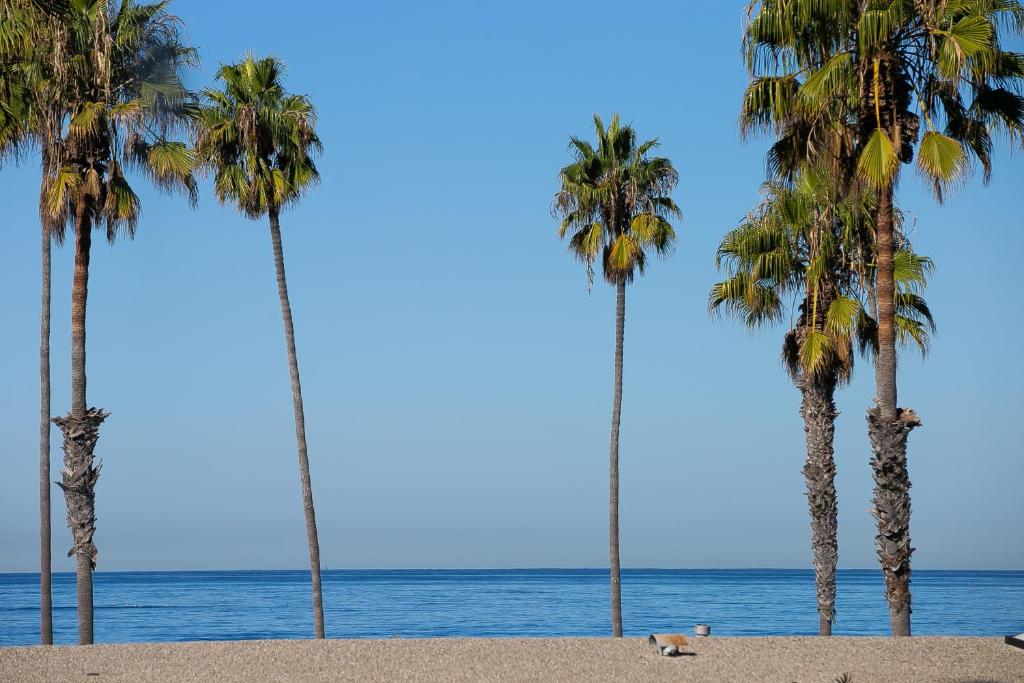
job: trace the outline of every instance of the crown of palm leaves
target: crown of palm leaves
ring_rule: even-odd
[[[762,187],[763,199],[741,224],[724,237],[717,253],[717,265],[724,270],[727,278],[712,287],[708,307],[713,312],[723,311],[743,321],[751,330],[793,319],[784,339],[781,359],[793,378],[830,377],[841,383],[849,380],[853,371],[855,345],[865,354],[872,352],[877,343],[877,324],[865,308],[866,283],[872,276],[871,222],[873,198],[869,194],[837,193],[834,181],[826,171],[805,166],[791,183],[768,181]],[[901,343],[913,343],[924,353],[935,325],[930,310],[921,294],[932,268],[930,260],[913,252],[908,241],[899,234],[900,247],[895,256],[896,280],[897,334]]]
[[[1024,55],[1002,48],[1004,37],[1024,35],[1024,7],[1016,0],[758,0],[748,5],[749,19],[744,45],[751,81],[744,96],[740,125],[745,132],[768,130],[780,136],[768,159],[774,171],[792,170],[794,160],[816,155],[819,161],[841,149],[853,157],[857,179],[876,189],[896,182],[899,165],[915,158],[918,173],[930,183],[939,201],[947,189],[962,184],[973,162],[981,165],[986,182],[990,175],[993,137],[1000,134],[1024,143]]]
[[[315,109],[307,97],[286,93],[282,83],[284,64],[274,57],[257,59],[250,55],[240,63],[222,66],[217,75],[223,89],[207,89],[202,94],[202,102],[195,116],[196,148],[199,159],[214,175],[215,193],[222,203],[231,202],[250,217],[257,218],[295,202],[320,179],[313,157],[323,149],[315,130],[317,118]]]
[[[576,159],[559,172],[560,188],[553,202],[554,212],[562,217],[558,236],[568,239],[569,252],[588,266],[588,277],[592,279],[593,264],[600,256],[604,277],[610,283],[631,282],[637,272],[643,275],[649,250],[662,255],[670,252],[677,238],[671,220],[681,218],[681,212],[670,196],[678,181],[678,175],[669,158],[648,155],[659,145],[657,139],[639,142],[633,128],[621,125],[616,113],[607,129],[599,116],[594,115],[597,146],[577,137],[570,138],[570,149]]]

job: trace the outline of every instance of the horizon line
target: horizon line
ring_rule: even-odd
[[[480,572],[517,571],[528,572],[551,571],[570,571],[607,572],[611,569],[607,567],[394,567],[354,567],[332,568],[321,566],[321,572],[423,572],[427,571]],[[244,572],[309,573],[309,568],[247,568],[221,569],[146,569],[94,570],[93,574],[195,573],[237,573]],[[799,571],[814,572],[814,567],[769,567],[622,567],[622,571]],[[1000,572],[1009,573],[1024,572],[1024,568],[1004,569],[958,568],[928,568],[926,569],[914,569],[914,572]],[[843,567],[836,571],[869,571],[881,573],[881,567]],[[0,575],[30,575],[39,576],[39,571],[0,571]],[[53,576],[63,575],[75,576],[75,571],[52,571]]]

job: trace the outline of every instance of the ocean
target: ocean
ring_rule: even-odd
[[[610,636],[607,569],[537,569],[531,570],[334,570],[323,573],[326,631],[330,638],[596,636]],[[312,637],[308,571],[218,571],[214,572],[99,572],[95,574],[95,636],[97,643],[302,638]],[[624,633],[636,637],[660,631],[691,632],[695,623],[710,623],[713,636],[816,635],[818,623],[811,570],[662,570],[630,569],[622,571]],[[916,635],[1000,636],[1024,631],[1024,571],[915,571],[913,578],[913,630]],[[881,573],[874,570],[839,570],[835,635],[887,635],[888,619]],[[38,575],[0,573],[0,646],[37,644],[38,640]],[[57,643],[76,642],[74,574],[54,574],[54,638]]]

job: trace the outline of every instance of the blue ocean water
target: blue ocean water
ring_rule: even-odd
[[[323,581],[327,635],[332,638],[478,636],[596,636],[610,635],[607,570],[348,570],[324,572]],[[237,571],[233,572],[100,572],[95,575],[95,638],[99,642],[306,638],[312,634],[308,571]],[[815,635],[817,627],[813,574],[808,570],[633,570],[623,570],[623,618],[626,635],[644,635],[657,631],[691,631],[696,622],[710,623],[716,635]],[[1024,571],[915,571],[913,582],[913,626],[915,634],[997,636],[1024,631]],[[838,580],[836,635],[886,635],[888,622],[881,574],[871,570],[840,570]],[[0,574],[0,646],[38,643],[38,576],[34,574]],[[54,575],[55,642],[75,643],[74,574]]]

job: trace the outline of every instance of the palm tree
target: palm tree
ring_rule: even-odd
[[[114,6],[104,0],[73,0],[69,2],[35,2],[50,23],[51,45],[47,65],[60,105],[48,118],[64,133],[45,160],[43,211],[50,224],[75,227],[75,262],[71,298],[71,407],[68,415],[52,420],[63,430],[64,465],[61,482],[74,544],[69,554],[76,557],[79,644],[93,643],[93,602],[92,577],[97,555],[95,543],[95,487],[100,471],[93,455],[101,424],[109,414],[86,403],[86,318],[92,230],[104,223],[109,241],[122,234],[133,237],[140,212],[139,201],[124,172],[133,167],[163,189],[185,191],[194,203],[193,156],[185,144],[167,138],[186,122],[186,91],[181,80],[180,70],[196,63],[196,52],[181,43],[179,20],[166,12],[167,3],[139,4],[126,0]]]
[[[282,209],[297,202],[320,178],[311,155],[321,152],[321,143],[315,132],[316,111],[307,97],[286,93],[282,83],[284,64],[274,57],[254,59],[251,55],[238,64],[222,66],[216,77],[225,84],[223,90],[207,89],[203,94],[204,101],[196,116],[196,150],[201,162],[214,171],[216,195],[222,204],[230,202],[251,219],[268,217],[282,314],[290,375],[301,485],[310,560],[315,638],[324,639],[324,626],[318,538],[310,477],[301,389],[291,308],[287,288],[279,217]]]
[[[670,195],[678,182],[678,176],[669,158],[648,156],[659,144],[656,139],[640,142],[631,126],[622,126],[616,113],[607,129],[598,115],[594,116],[597,146],[576,137],[569,138],[574,161],[559,171],[560,189],[554,198],[553,210],[563,218],[558,235],[563,239],[569,236],[568,251],[587,266],[588,280],[592,282],[594,262],[600,257],[605,280],[616,288],[616,318],[613,403],[610,444],[609,519],[612,630],[615,637],[622,637],[619,543],[619,438],[622,396],[623,348],[626,285],[645,270],[648,250],[663,255],[670,253],[676,238],[670,219],[682,216]]]
[[[784,338],[781,357],[796,387],[801,391],[806,448],[805,477],[811,525],[811,543],[815,573],[820,635],[830,635],[835,618],[836,570],[838,552],[834,449],[835,389],[851,380],[856,340],[866,352],[874,347],[876,326],[863,306],[864,284],[870,268],[871,231],[866,219],[872,206],[861,197],[841,194],[827,171],[806,167],[796,174],[793,184],[769,181],[763,187],[764,200],[739,227],[727,234],[718,250],[718,265],[725,268],[728,278],[712,287],[709,303],[712,312],[722,309],[744,321],[750,329],[773,325],[788,317],[795,322]],[[924,353],[933,324],[927,304],[909,288],[922,284],[930,261],[911,252],[906,244],[900,260],[919,267],[901,270],[901,291],[897,302],[898,316],[909,339],[915,340]],[[793,311],[787,311],[786,301],[799,300]]]
[[[39,460],[40,524],[40,642],[45,645],[52,644],[52,588],[50,462],[51,403],[50,372],[51,282],[51,242],[63,242],[65,225],[49,220],[44,209],[46,180],[52,173],[51,160],[61,133],[57,113],[63,102],[54,89],[56,83],[49,68],[46,49],[39,49],[50,44],[52,24],[33,2],[26,0],[11,0],[0,9],[0,58],[2,73],[0,100],[0,156],[11,155],[17,160],[28,146],[38,146],[41,152],[42,176],[40,202],[41,246],[40,339],[40,437]]]
[[[963,182],[974,159],[980,163],[988,180],[994,130],[1002,130],[1019,141],[1024,133],[1024,99],[1018,94],[1024,84],[1024,56],[1001,49],[1002,34],[1024,34],[1024,6],[1015,0],[950,2],[943,0],[753,0],[744,44],[752,80],[746,95],[744,117],[748,123],[783,134],[795,117],[805,123],[811,139],[835,128],[837,106],[853,134],[857,178],[876,192],[876,302],[878,314],[878,352],[875,360],[877,405],[868,411],[868,431],[874,454],[872,461],[875,481],[874,512],[878,525],[876,546],[885,578],[893,636],[910,635],[911,595],[910,487],[905,444],[911,430],[921,424],[914,410],[898,408],[896,380],[895,239],[893,197],[902,166],[917,157],[917,170],[931,184],[939,201],[947,189]]]

